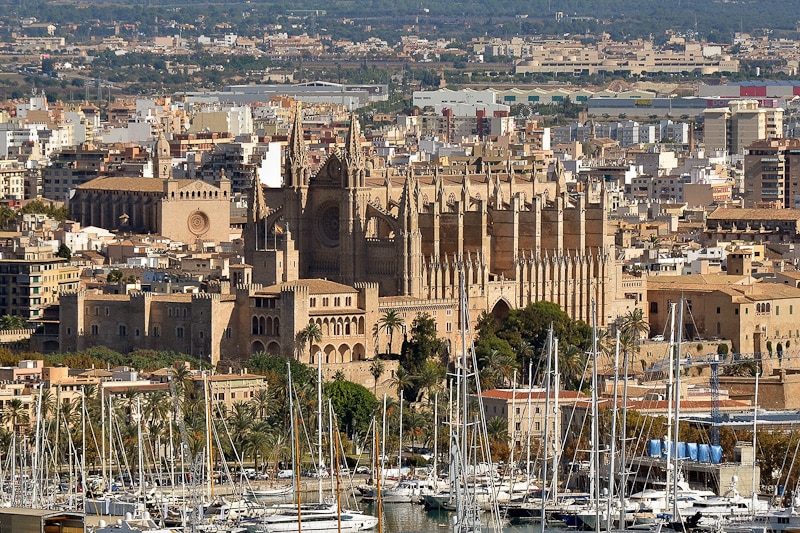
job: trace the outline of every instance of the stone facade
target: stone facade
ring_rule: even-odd
[[[375,283],[381,296],[429,300],[458,300],[460,269],[464,271],[470,304],[477,312],[488,311],[500,314],[542,299],[558,303],[573,318],[591,321],[591,301],[596,301],[599,324],[634,307],[638,303],[620,293],[621,269],[615,258],[613,238],[609,234],[604,180],[589,184],[581,194],[569,196],[562,168],[557,164],[551,180],[537,179],[534,173],[517,175],[510,161],[506,172],[494,174],[479,163],[443,173],[410,167],[404,175],[383,167],[379,158],[370,158],[362,149],[359,123],[352,117],[344,148],[333,153],[315,174],[310,170],[298,109],[287,151],[283,188],[264,189],[256,185],[250,194],[250,212],[245,233],[245,259],[253,268],[253,281],[266,286],[301,279],[325,278],[350,286],[358,282]]]
[[[99,178],[78,186],[70,203],[70,216],[85,226],[94,225],[110,230],[158,234],[176,241],[192,244],[199,240],[222,242],[230,242],[230,181],[224,176],[213,185],[199,180],[178,180],[173,178],[169,145],[162,133],[155,147],[154,166],[156,176],[152,178],[132,177],[113,177]]]

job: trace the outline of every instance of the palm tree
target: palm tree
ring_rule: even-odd
[[[393,332],[398,329],[402,328],[404,323],[402,318],[396,310],[392,309],[385,311],[378,321],[379,328],[385,330],[389,337],[386,354],[388,357],[391,353],[393,340]]]
[[[508,443],[508,423],[506,419],[501,417],[496,416],[488,420],[486,424],[487,435],[490,442],[495,443]]]
[[[642,336],[643,335],[647,335],[650,329],[649,324],[645,318],[643,310],[639,308],[628,311],[622,318],[622,322],[620,328],[622,333],[630,336],[635,341],[637,348]]]
[[[430,359],[426,360],[417,378],[417,382],[419,386],[419,396],[416,401],[421,400],[423,394],[427,395],[428,404],[431,405],[433,401],[435,393],[440,389],[441,382],[445,376],[446,370],[435,361]]]
[[[273,448],[273,442],[265,432],[259,431],[253,431],[247,435],[245,443],[245,450],[251,453],[253,457],[255,470],[259,470],[259,457],[266,457],[271,449]]]
[[[311,346],[315,343],[321,342],[322,338],[322,332],[318,324],[310,321],[304,328],[297,333],[297,340],[301,347],[301,351],[305,351],[306,344],[309,345],[309,356],[310,354]]]
[[[559,350],[559,370],[565,382],[565,387],[576,389],[585,370],[586,366],[586,355],[582,349],[572,344],[566,346],[563,350]]]
[[[482,367],[481,374],[482,381],[481,385],[490,388],[495,388],[507,386],[511,382],[514,370],[517,368],[517,364],[512,355],[507,354],[495,349],[491,349],[480,361]]]
[[[252,408],[255,415],[262,421],[266,418],[270,406],[273,400],[269,387],[261,389],[255,391],[250,401],[251,408]]]
[[[253,424],[253,419],[251,410],[247,403],[242,401],[238,401],[233,403],[231,411],[227,418],[228,427],[233,441],[233,445],[240,451],[243,449],[249,431]]]
[[[411,376],[405,368],[401,366],[397,370],[394,376],[391,380],[391,385],[397,390],[398,398],[402,398],[403,392],[404,389],[413,386],[415,380],[413,376]]]
[[[16,330],[20,330],[25,329],[27,325],[27,321],[21,316],[17,315],[7,315],[0,316],[0,330],[7,331]]]
[[[5,406],[2,412],[2,421],[7,424],[11,424],[12,430],[16,433],[21,433],[23,428],[21,428],[29,423],[29,414],[27,408],[20,398],[12,398]]]
[[[377,397],[377,389],[378,381],[385,369],[385,365],[383,361],[379,359],[373,359],[370,364],[369,371],[372,376],[374,380],[373,389],[373,394]]]

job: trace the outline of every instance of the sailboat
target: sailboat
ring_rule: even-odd
[[[315,503],[300,503],[300,459],[298,417],[295,413],[293,384],[289,364],[288,377],[288,384],[290,404],[290,417],[292,429],[292,451],[296,485],[295,489],[296,505],[290,506],[274,506],[268,514],[248,525],[248,530],[253,533],[288,533],[292,532],[339,533],[352,533],[374,529],[378,523],[378,518],[357,511],[341,510],[339,503],[323,501],[321,483],[319,487],[319,501]],[[319,412],[318,425],[321,432],[322,423],[321,394],[321,367],[318,372],[318,392],[320,399],[318,403]],[[322,440],[320,432],[318,440],[318,469],[322,464]]]
[[[473,344],[466,339],[469,328],[469,307],[467,297],[463,264],[459,262],[460,300],[461,356],[457,364],[455,392],[455,416],[451,416],[450,463],[450,487],[445,491],[424,498],[427,507],[454,510],[450,525],[454,533],[473,533],[483,530],[481,509],[491,512],[491,529],[500,530],[501,526],[498,499],[509,497],[507,493],[502,493],[494,477],[494,469],[488,444],[488,438],[480,384],[477,373],[477,363]],[[470,394],[474,394],[478,404],[477,414],[470,413],[469,404]],[[478,483],[476,478],[485,473],[486,483]],[[482,458],[485,462],[482,469],[478,464]],[[474,392],[469,391],[474,385]]]

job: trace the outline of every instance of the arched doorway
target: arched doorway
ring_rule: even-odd
[[[271,354],[276,355],[280,354],[281,352],[280,346],[277,342],[273,341],[267,345],[266,351]]]
[[[510,312],[510,307],[508,303],[505,299],[501,298],[502,299],[498,300],[492,309],[491,314],[498,322],[503,322]]]
[[[254,354],[261,352],[264,352],[265,350],[264,344],[261,341],[257,340],[252,343],[251,348],[251,355]]]

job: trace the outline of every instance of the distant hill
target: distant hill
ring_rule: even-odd
[[[800,0],[336,0],[219,0],[215,1],[175,0],[148,0],[133,5],[127,0],[0,0],[0,5],[8,6],[7,15],[18,11],[22,17],[33,15],[41,20],[67,22],[87,21],[86,14],[101,20],[129,21],[137,17],[152,23],[149,12],[156,9],[160,17],[194,22],[196,17],[205,14],[207,19],[245,22],[249,26],[290,14],[306,17],[314,13],[319,28],[343,18],[374,21],[377,29],[414,25],[423,33],[435,26],[443,36],[474,36],[484,34],[501,37],[524,34],[596,36],[606,31],[616,39],[653,37],[657,41],[664,41],[669,30],[714,42],[732,43],[734,33],[739,31],[760,33],[764,29],[780,34],[795,35],[800,14]],[[561,20],[556,22],[558,12]]]

